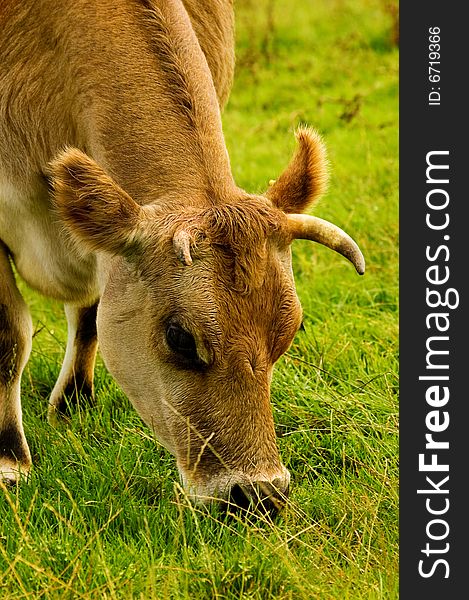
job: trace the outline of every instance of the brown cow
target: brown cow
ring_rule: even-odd
[[[74,400],[93,393],[93,371],[98,342],[107,367],[158,439],[176,456],[179,473],[190,496],[198,500],[259,495],[270,507],[287,491],[290,476],[278,457],[269,393],[274,362],[288,349],[302,320],[292,274],[290,244],[294,238],[312,239],[345,255],[361,274],[365,262],[356,244],[339,227],[302,213],[322,192],[326,182],[325,152],[318,134],[306,128],[297,131],[298,149],[288,168],[262,197],[239,190],[233,180],[221,125],[220,110],[227,98],[233,74],[233,16],[231,0],[63,0],[2,0],[0,15],[0,359],[0,474],[13,482],[30,470],[31,459],[22,424],[19,382],[31,348],[31,318],[15,283],[11,262],[30,287],[64,302],[68,325],[68,341],[63,365],[50,398],[49,419],[53,422]]]

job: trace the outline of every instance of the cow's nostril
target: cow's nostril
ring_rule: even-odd
[[[252,502],[252,498],[246,486],[242,486],[237,484],[232,487],[230,492],[229,499],[229,508],[231,509],[246,510],[250,508]]]
[[[279,479],[272,482],[262,481],[246,485],[235,484],[231,489],[227,507],[231,511],[251,511],[266,515],[275,516],[284,505],[285,505],[288,493],[288,489],[282,490],[282,481]]]

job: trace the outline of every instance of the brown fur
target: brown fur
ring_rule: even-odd
[[[196,211],[179,215],[174,226],[175,233],[182,229],[188,234],[195,252],[204,244],[218,250],[225,258],[229,272],[232,273],[232,288],[245,294],[252,287],[257,288],[262,284],[265,275],[268,247],[272,240],[279,241],[285,226],[285,215],[269,203],[266,198],[244,195],[232,203],[212,206]]]
[[[297,130],[296,135],[298,146],[295,154],[287,169],[279,177],[268,190],[267,195],[273,204],[287,213],[302,213],[320,197],[325,193],[328,179],[327,163],[324,145],[318,133],[311,129],[302,127]]]
[[[91,159],[77,149],[70,149],[57,157],[50,165],[50,170],[53,174],[53,193],[58,216],[69,229],[72,235],[87,245],[90,250],[104,250],[116,254],[124,251],[139,223],[140,207]]]
[[[97,336],[105,364],[158,438],[175,454],[184,484],[195,498],[226,495],[232,486],[246,486],[254,482],[287,491],[289,476],[278,455],[269,397],[273,365],[290,344],[302,319],[293,281],[287,212],[301,212],[324,191],[326,169],[323,145],[315,131],[299,129],[297,154],[266,196],[249,195],[234,184],[222,131],[220,109],[226,101],[233,77],[233,13],[231,0],[99,0],[65,0],[58,5],[52,0],[29,3],[4,0],[0,18],[0,192],[0,232],[22,278],[44,293],[64,300],[70,333],[64,363],[51,397],[50,418],[59,410],[70,386],[91,385],[97,338],[86,308],[98,303]],[[7,340],[20,340],[28,331],[23,318],[20,333],[13,326],[22,309],[18,298],[9,304]],[[23,439],[18,395],[5,407],[13,416],[3,429],[4,437],[14,439],[9,423],[17,422],[17,434]],[[176,336],[171,343],[168,330]]]

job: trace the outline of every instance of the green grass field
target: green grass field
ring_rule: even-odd
[[[325,137],[331,165],[330,189],[313,213],[342,227],[357,240],[367,260],[367,273],[360,278],[345,258],[306,240],[294,242],[294,270],[306,326],[277,364],[272,387],[272,401],[282,459],[292,474],[291,501],[275,524],[264,519],[226,520],[213,509],[203,512],[190,506],[180,488],[174,459],[157,444],[99,360],[96,372],[97,408],[75,415],[69,428],[54,429],[46,422],[47,398],[60,368],[66,337],[62,307],[21,286],[32,312],[35,331],[32,355],[23,378],[24,422],[35,465],[28,482],[13,490],[0,489],[0,598],[89,599],[354,599],[398,598],[398,51],[392,7],[385,0],[237,0],[237,70],[232,96],[222,118],[236,182],[250,192],[262,192],[286,165],[294,148],[294,128],[304,122],[317,128]]]

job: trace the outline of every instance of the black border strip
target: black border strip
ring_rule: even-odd
[[[469,237],[466,227],[469,180],[468,144],[466,140],[468,104],[466,90],[469,25],[463,15],[464,3],[427,1],[422,3],[408,2],[400,4],[400,461],[400,597],[404,599],[462,598],[467,584],[469,549],[469,493],[465,484],[469,468],[469,395],[465,377],[469,370],[469,355],[466,342],[469,332],[469,313],[467,309],[469,269],[466,265]],[[439,28],[439,56],[430,55],[431,28]],[[429,80],[431,61],[441,77]],[[436,167],[427,171],[429,164],[450,167],[446,169]]]

